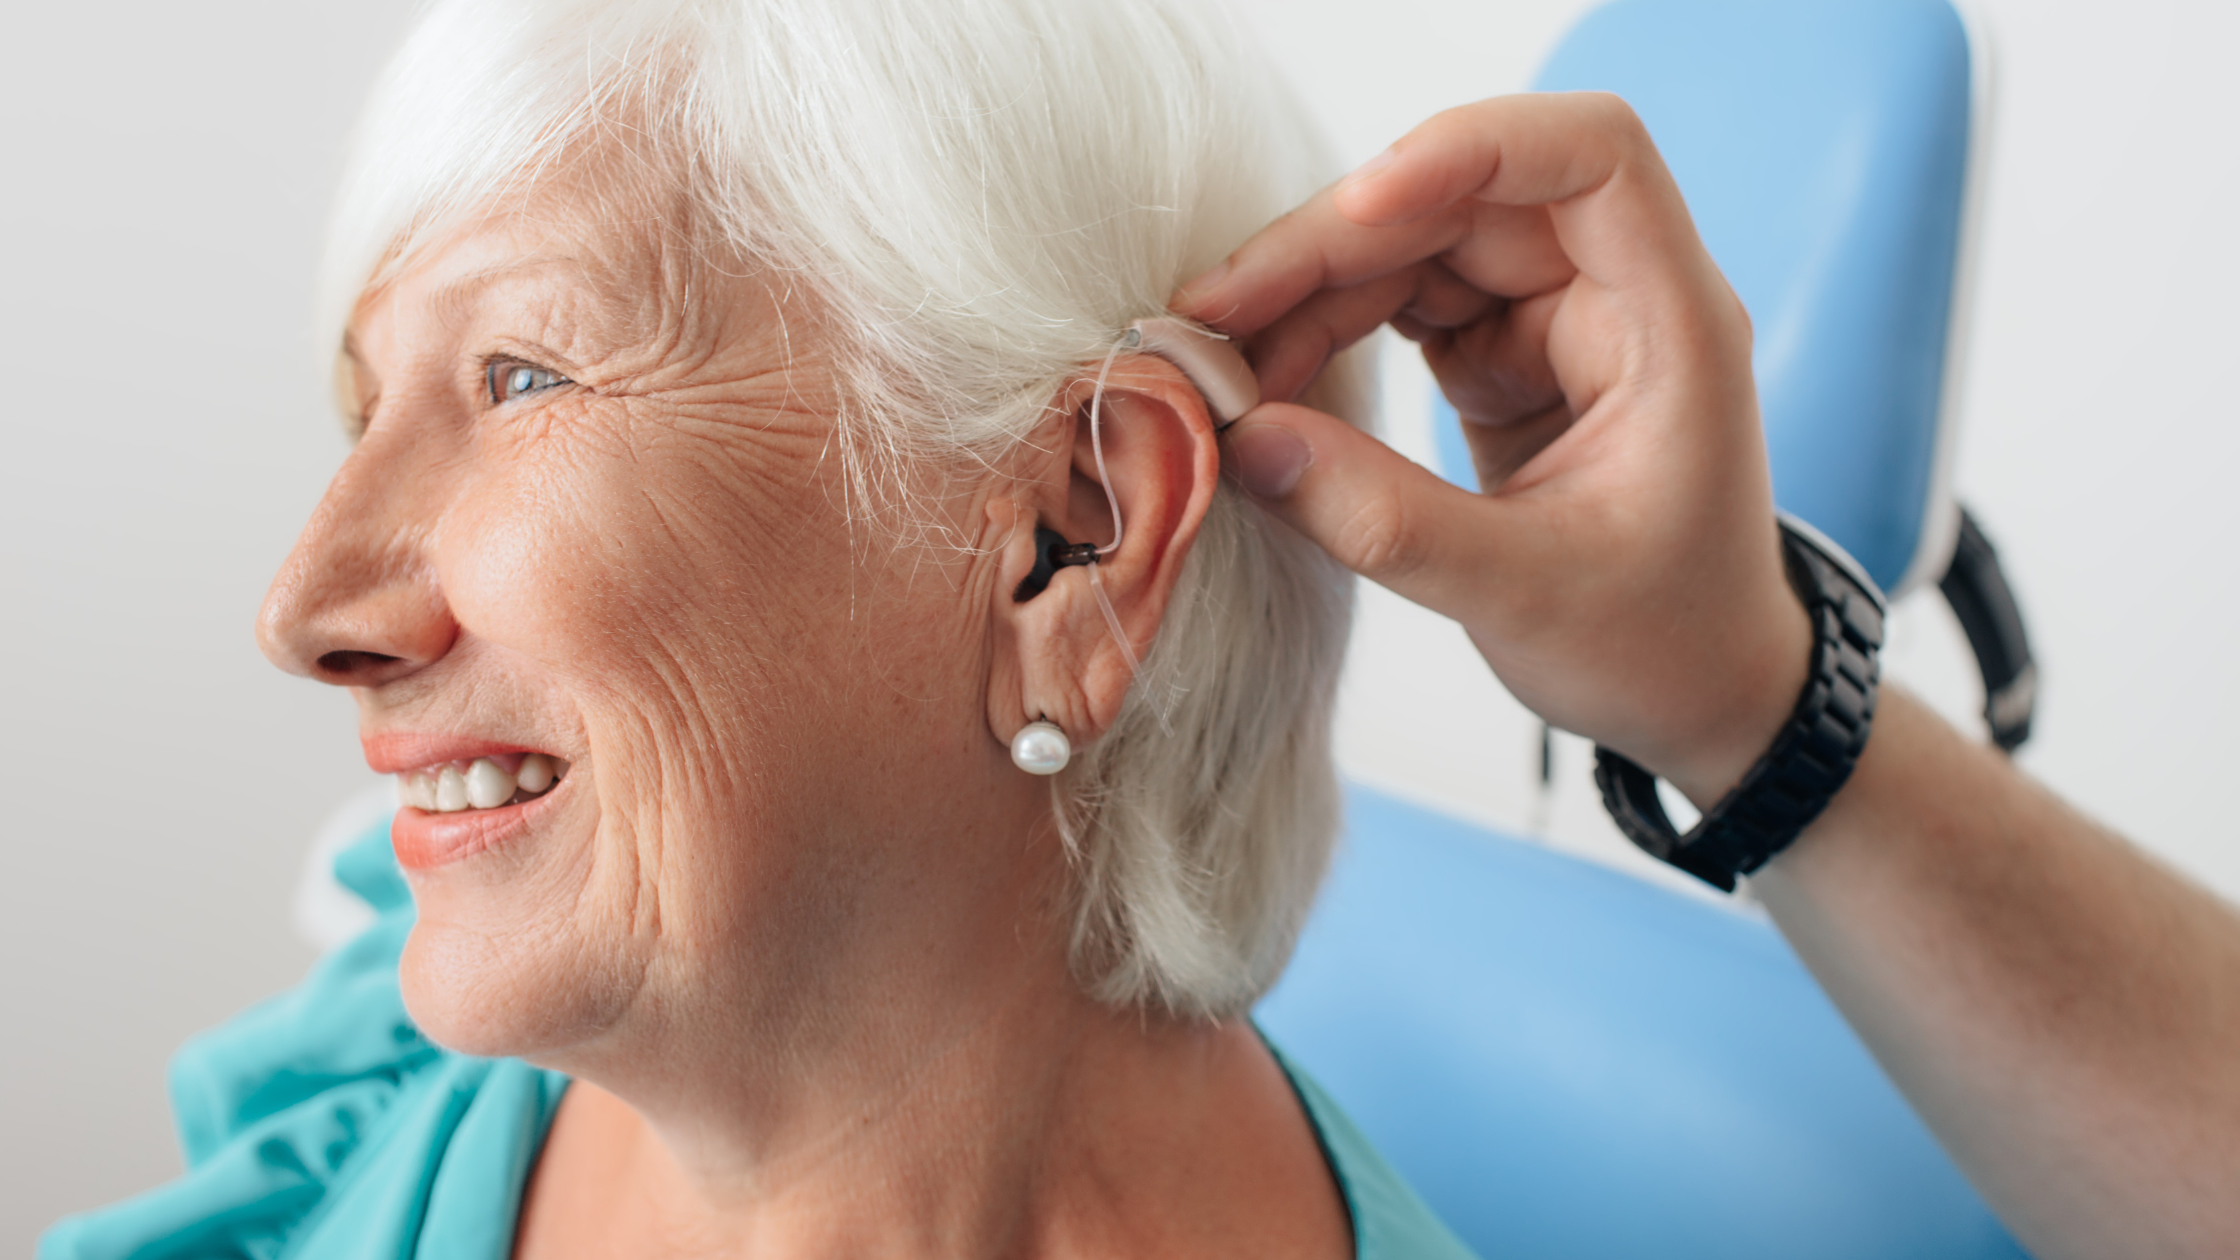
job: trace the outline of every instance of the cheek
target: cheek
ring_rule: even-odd
[[[888,875],[910,868],[902,848],[936,802],[965,791],[958,767],[985,751],[983,609],[973,602],[965,561],[937,548],[903,554],[868,537],[873,526],[848,522],[816,456],[754,468],[759,450],[698,444],[685,436],[615,452],[546,441],[492,468],[444,517],[439,575],[463,633],[490,649],[486,684],[536,691],[583,733],[596,805],[549,842],[447,887],[427,904],[404,963],[408,1004],[436,1040],[480,1053],[522,1054],[579,1040],[620,1015],[649,975],[727,975],[750,986],[801,981]]]
[[[525,448],[447,514],[442,542],[445,595],[464,629],[570,679],[573,688],[637,706],[725,708],[728,695],[812,678],[846,612],[831,598],[847,581],[818,579],[845,567],[845,523],[824,521],[830,507],[804,469],[752,475],[753,454],[679,438],[635,448],[544,441]]]
[[[822,449],[806,440],[750,442],[734,429],[713,437],[679,425],[632,444],[567,443],[552,433],[496,460],[446,514],[439,542],[444,595],[466,635],[499,662],[479,683],[539,690],[583,732],[598,799],[604,864],[588,876],[616,897],[643,897],[688,865],[716,860],[740,847],[702,843],[708,837],[802,834],[820,829],[849,794],[847,741],[922,714],[892,711],[925,700],[927,660],[953,662],[957,607],[951,582],[903,577],[917,615],[892,611],[888,580],[861,566],[864,528],[839,512],[845,496],[821,478]]]

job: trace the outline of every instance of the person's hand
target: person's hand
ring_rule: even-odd
[[[1578,95],[1500,98],[1440,114],[1344,182],[1266,229],[1175,298],[1175,309],[1243,338],[1269,400],[1229,430],[1224,463],[1269,508],[1361,573],[1460,622],[1513,693],[1553,723],[1626,753],[1708,805],[1765,752],[1802,688],[1812,632],[1785,581],[1750,368],[1748,320],[1699,242],[1676,188],[1638,121],[1612,97]],[[1752,878],[1774,921],[1938,1137],[2035,1255],[2226,1256],[2240,1230],[2229,1183],[2240,1162],[2240,924],[2229,905],[2141,855],[1900,690],[1888,692],[1855,773],[1806,836]],[[1416,341],[1463,417],[1486,495],[1458,490],[1339,420],[1290,403],[1332,352],[1387,322]]]
[[[1357,572],[1460,622],[1510,691],[1551,723],[1626,753],[1704,804],[1721,796],[1764,751],[1796,700],[1806,673],[1812,630],[1785,581],[1751,369],[1749,319],[1704,249],[1673,180],[1632,110],[1610,95],[1504,96],[1446,112],[1421,125],[1377,159],[1264,230],[1175,297],[1174,309],[1242,339],[1268,398],[1226,437],[1229,464],[1262,503]],[[1338,419],[1290,403],[1333,353],[1387,323],[1415,341],[1460,414],[1486,494],[1459,490]]]

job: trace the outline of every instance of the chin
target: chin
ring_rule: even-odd
[[[424,908],[406,943],[399,965],[399,981],[406,1010],[421,1033],[445,1048],[473,1056],[549,1059],[610,1029],[637,987],[628,978],[640,971],[625,957],[606,957],[590,942],[548,922],[524,928],[500,921],[463,921],[442,910]]]
[[[544,1056],[599,1034],[627,1005],[643,968],[634,964],[627,914],[605,914],[590,849],[596,844],[596,824],[584,819],[589,804],[565,781],[548,796],[494,813],[502,828],[477,829],[478,814],[413,819],[446,844],[408,843],[401,824],[394,839],[413,891],[417,917],[400,959],[399,980],[406,1009],[421,1033],[448,1049],[481,1057]],[[468,843],[441,833],[440,825],[461,823]],[[406,861],[408,849],[418,858],[435,849],[440,861]]]

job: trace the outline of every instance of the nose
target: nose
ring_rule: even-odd
[[[370,434],[343,464],[274,581],[259,613],[256,637],[265,656],[285,671],[335,685],[372,688],[407,676],[443,657],[457,637],[458,627],[443,597],[429,550],[433,503],[426,484],[405,476],[401,449]]]

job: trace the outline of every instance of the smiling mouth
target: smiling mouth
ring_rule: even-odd
[[[532,800],[549,792],[568,774],[568,763],[541,753],[510,753],[433,764],[396,774],[400,804],[431,813],[456,813],[498,809]]]

